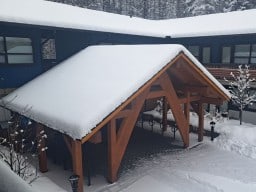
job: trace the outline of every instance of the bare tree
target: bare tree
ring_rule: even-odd
[[[45,150],[47,149],[47,147],[41,148],[40,146],[43,141],[47,136],[44,131],[42,131],[36,135],[33,130],[33,126],[32,122],[28,119],[22,116],[15,114],[9,122],[8,121],[9,126],[1,136],[0,139],[0,158],[9,165],[10,169],[18,175],[25,180],[29,180],[30,181],[34,180],[37,176],[37,172],[36,168],[32,166],[29,156],[37,156],[38,152],[38,149]]]

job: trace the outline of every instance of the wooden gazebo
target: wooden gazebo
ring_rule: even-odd
[[[128,46],[102,46],[85,49],[75,57],[68,60],[61,64],[55,69],[31,82],[32,85],[28,85],[15,91],[3,99],[8,105],[6,107],[22,114],[22,107],[31,105],[31,111],[27,111],[24,115],[38,122],[41,130],[44,125],[62,132],[69,150],[72,156],[73,166],[74,173],[80,176],[79,185],[79,192],[83,191],[83,174],[82,151],[82,144],[93,139],[101,130],[104,126],[108,125],[108,178],[109,182],[116,182],[118,170],[134,127],[145,100],[160,97],[164,97],[171,109],[181,136],[185,147],[189,147],[189,112],[192,107],[199,117],[198,126],[198,140],[202,142],[204,123],[203,104],[207,103],[219,105],[230,98],[228,91],[181,45],[140,45]],[[110,86],[106,89],[114,92],[112,88],[120,89],[124,86],[136,88],[121,96],[123,99],[116,102],[108,112],[88,130],[78,129],[78,131],[71,130],[58,127],[58,124],[51,124],[51,116],[47,122],[45,110],[40,111],[40,107],[35,100],[46,99],[54,99],[54,93],[52,97],[37,98],[33,95],[36,89],[43,89],[44,93],[48,91],[48,84],[45,84],[48,78],[53,80],[49,86],[55,86],[54,82],[60,83],[64,79],[56,80],[51,77],[58,75],[62,68],[70,72],[71,68],[80,68],[75,65],[70,68],[71,63],[79,60],[81,54],[93,62],[93,56],[98,57],[103,57],[101,61],[93,63],[85,63],[90,73],[90,65],[97,65],[99,62],[99,70],[103,70],[109,63],[112,68],[114,61],[117,61],[116,68],[108,69],[113,71],[113,75],[120,73],[116,79],[111,78],[110,84],[103,82],[108,80],[109,73],[101,82],[91,82],[90,86],[95,83],[95,89],[98,94],[103,94],[101,90],[101,86]],[[111,60],[118,53],[120,58],[126,56],[124,62],[132,64],[126,70],[118,65],[123,62],[119,60]],[[45,151],[41,152],[40,159],[42,172],[47,170]],[[132,81],[141,75],[137,70],[141,69],[140,63],[145,72],[141,71],[143,77],[137,82]],[[128,82],[124,85],[120,85],[119,78],[126,76]],[[81,75],[87,76],[86,70],[82,69]],[[86,98],[80,106],[83,107],[87,104]],[[28,93],[32,99],[24,101]],[[121,120],[121,126],[117,127],[117,120]],[[40,82],[44,82],[44,86],[40,86]],[[65,128],[65,123],[59,123]],[[56,102],[61,102],[56,99],[52,104]],[[62,107],[61,104],[54,107]],[[155,64],[158,66],[147,66]],[[126,73],[130,73],[130,75],[123,75]],[[81,70],[74,70],[78,73]],[[162,116],[166,119],[166,114]],[[75,76],[79,76],[80,74],[75,74]],[[39,111],[44,113],[35,113]],[[150,68],[149,72],[146,68]],[[100,105],[104,105],[103,101]],[[96,72],[95,75],[100,75]],[[110,96],[109,100],[113,99]],[[59,110],[66,110],[64,108]]]

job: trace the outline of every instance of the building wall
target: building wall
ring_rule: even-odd
[[[42,72],[41,58],[40,43],[40,33],[39,29],[26,27],[27,28],[17,26],[15,25],[9,25],[1,24],[0,22],[0,36],[17,37],[27,37],[31,38],[33,42],[33,45],[34,63],[32,64],[1,64],[0,69],[0,78],[1,76],[0,85],[0,89],[7,88],[15,88],[20,86],[37,76]]]

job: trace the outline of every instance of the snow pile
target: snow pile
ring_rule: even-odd
[[[28,184],[17,175],[13,172],[11,170],[1,159],[0,162],[0,183],[1,188],[0,191],[9,191],[16,192],[14,191],[25,192],[36,192],[37,190],[28,185]]]
[[[239,121],[235,120],[230,120],[223,123],[216,124],[216,128],[215,130],[220,133],[220,136],[216,138],[215,143],[221,148],[225,150],[237,152],[238,153],[245,156],[256,159],[256,129],[255,125],[250,124],[246,123],[243,123],[243,125],[239,125]]]

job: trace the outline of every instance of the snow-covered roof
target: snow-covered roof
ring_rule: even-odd
[[[41,0],[0,0],[0,21],[27,24],[75,29],[99,31],[147,36],[158,37],[164,37],[169,36],[173,38],[183,37],[206,36],[220,35],[241,34],[247,34],[256,33],[256,24],[255,20],[256,16],[256,9],[226,13],[206,15],[186,18],[172,19],[156,21],[121,15],[86,9],[58,3]]]
[[[65,133],[76,139],[80,139],[89,133],[98,124],[137,91],[166,65],[182,52],[193,62],[195,66],[213,82],[223,94],[229,97],[229,92],[199,63],[194,56],[188,52],[186,48],[181,45],[104,45],[100,46],[91,46],[81,51],[35,79],[24,85],[2,99],[1,105],[12,110],[20,113],[30,118],[47,126]]]

